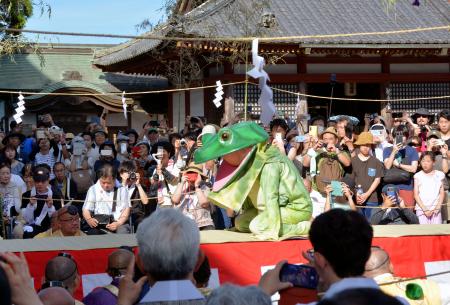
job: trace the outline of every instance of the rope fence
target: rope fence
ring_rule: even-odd
[[[378,103],[413,101],[435,100],[442,99],[450,99],[450,95],[423,97],[412,98],[390,99],[375,99],[353,98],[344,98],[325,96],[307,94],[271,87],[272,90],[297,96],[329,100],[349,101],[364,102],[380,102]],[[120,96],[123,94],[118,92],[96,93],[80,93],[44,92],[28,92],[8,90],[0,90],[0,93],[11,94],[33,95],[52,96],[90,96],[94,97],[99,96]],[[179,88],[149,91],[127,92],[123,93],[124,96],[142,95],[164,93],[188,91],[195,90],[212,88],[216,88],[216,85],[206,85],[202,86]],[[243,84],[247,84],[255,86],[259,84],[246,80],[242,81],[226,83],[222,83],[222,87]]]
[[[255,39],[264,42],[301,40],[304,39],[322,39],[346,37],[368,36],[389,35],[396,35],[443,30],[450,30],[450,25],[443,25],[445,26],[424,27],[409,29],[405,29],[386,31],[365,32],[349,33],[324,34],[312,35],[278,36],[280,37],[258,37],[254,36],[248,37],[212,36],[208,37],[192,37],[172,36],[156,35],[152,34],[146,35],[126,35],[112,34],[90,33],[72,32],[50,31],[26,29],[1,28],[0,31],[15,33],[26,33],[47,35],[68,36],[96,37],[103,38],[119,38],[141,40],[152,40],[175,41],[198,41],[243,42],[250,42]]]
[[[106,203],[121,202],[124,200],[115,200],[89,201],[77,199],[63,199],[51,198],[55,201],[57,200],[66,203]],[[355,207],[358,209],[415,209],[417,206],[409,206],[401,207],[397,205],[390,207],[382,207],[381,205],[377,206],[369,206],[361,205],[354,203]],[[172,199],[173,195],[160,195],[162,196],[146,197],[150,200],[156,200],[162,197]],[[30,200],[37,199],[30,197],[18,197],[8,196],[8,199]],[[446,203],[442,203],[440,208],[431,209],[427,211],[439,211],[442,207],[446,206],[450,206],[450,200]],[[196,193],[196,190],[191,192],[187,192],[181,193],[181,196],[192,195]],[[130,202],[136,202],[141,201],[141,199],[130,199]],[[299,209],[296,211],[309,211],[309,209]],[[42,201],[47,199],[38,198],[37,200],[41,200]],[[209,190],[211,189],[206,189]],[[346,203],[341,203],[344,204]]]

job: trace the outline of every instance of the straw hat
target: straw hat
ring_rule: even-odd
[[[203,168],[201,164],[195,164],[194,162],[190,162],[187,168],[183,171],[181,172],[184,174],[190,172],[198,173],[200,175],[205,177],[205,175],[203,173]]]
[[[336,129],[333,127],[329,127],[325,129],[320,136],[320,138],[323,138],[323,135],[327,133],[332,134],[337,138],[338,138],[338,135]]]
[[[365,145],[370,145],[374,144],[373,137],[372,133],[370,132],[362,132],[358,137],[357,141],[354,144],[358,146]]]

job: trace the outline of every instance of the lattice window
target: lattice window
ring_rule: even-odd
[[[422,97],[445,96],[450,96],[450,83],[394,83],[390,85],[390,98],[393,99],[415,98]],[[393,111],[400,112],[407,112],[414,113],[417,109],[422,107],[429,109],[432,113],[436,114],[444,109],[450,109],[450,98],[445,99],[439,99],[412,101],[406,101],[392,102],[391,105]]]
[[[274,103],[278,111],[282,111],[287,114],[291,117],[295,117],[295,108],[297,101],[297,96],[292,94],[281,92],[274,90]],[[252,114],[260,115],[261,110],[258,101],[260,95],[260,91],[258,87],[253,85],[248,85],[248,106],[250,106]],[[235,101],[235,111],[236,113],[244,111],[245,88],[245,84],[239,84],[233,86],[233,94]],[[271,88],[276,88],[286,90],[293,92],[299,92],[298,84],[271,84]]]

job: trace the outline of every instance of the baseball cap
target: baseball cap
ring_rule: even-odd
[[[432,130],[428,132],[427,136],[427,140],[428,139],[433,137],[439,139],[441,138],[441,134],[438,130],[434,129],[432,129]]]
[[[50,174],[49,170],[44,167],[37,167],[33,172],[33,180],[36,182],[43,182],[49,180],[50,176]]]

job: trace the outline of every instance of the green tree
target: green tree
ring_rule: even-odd
[[[34,4],[32,0],[0,0],[0,25],[2,28],[6,28],[23,29],[25,26],[28,18],[32,16],[33,12],[33,4]],[[2,36],[3,40],[4,38],[9,36],[3,31]],[[16,33],[11,35],[17,35]]]
[[[47,11],[49,18],[51,14],[51,7],[43,0],[0,0],[0,56],[7,54],[13,59],[13,54],[17,53],[24,48],[31,48],[37,51],[37,46],[32,43],[25,38],[18,32],[7,32],[4,30],[8,28],[19,29],[23,29],[25,26],[28,19],[32,16],[35,9],[39,9],[41,16]]]

